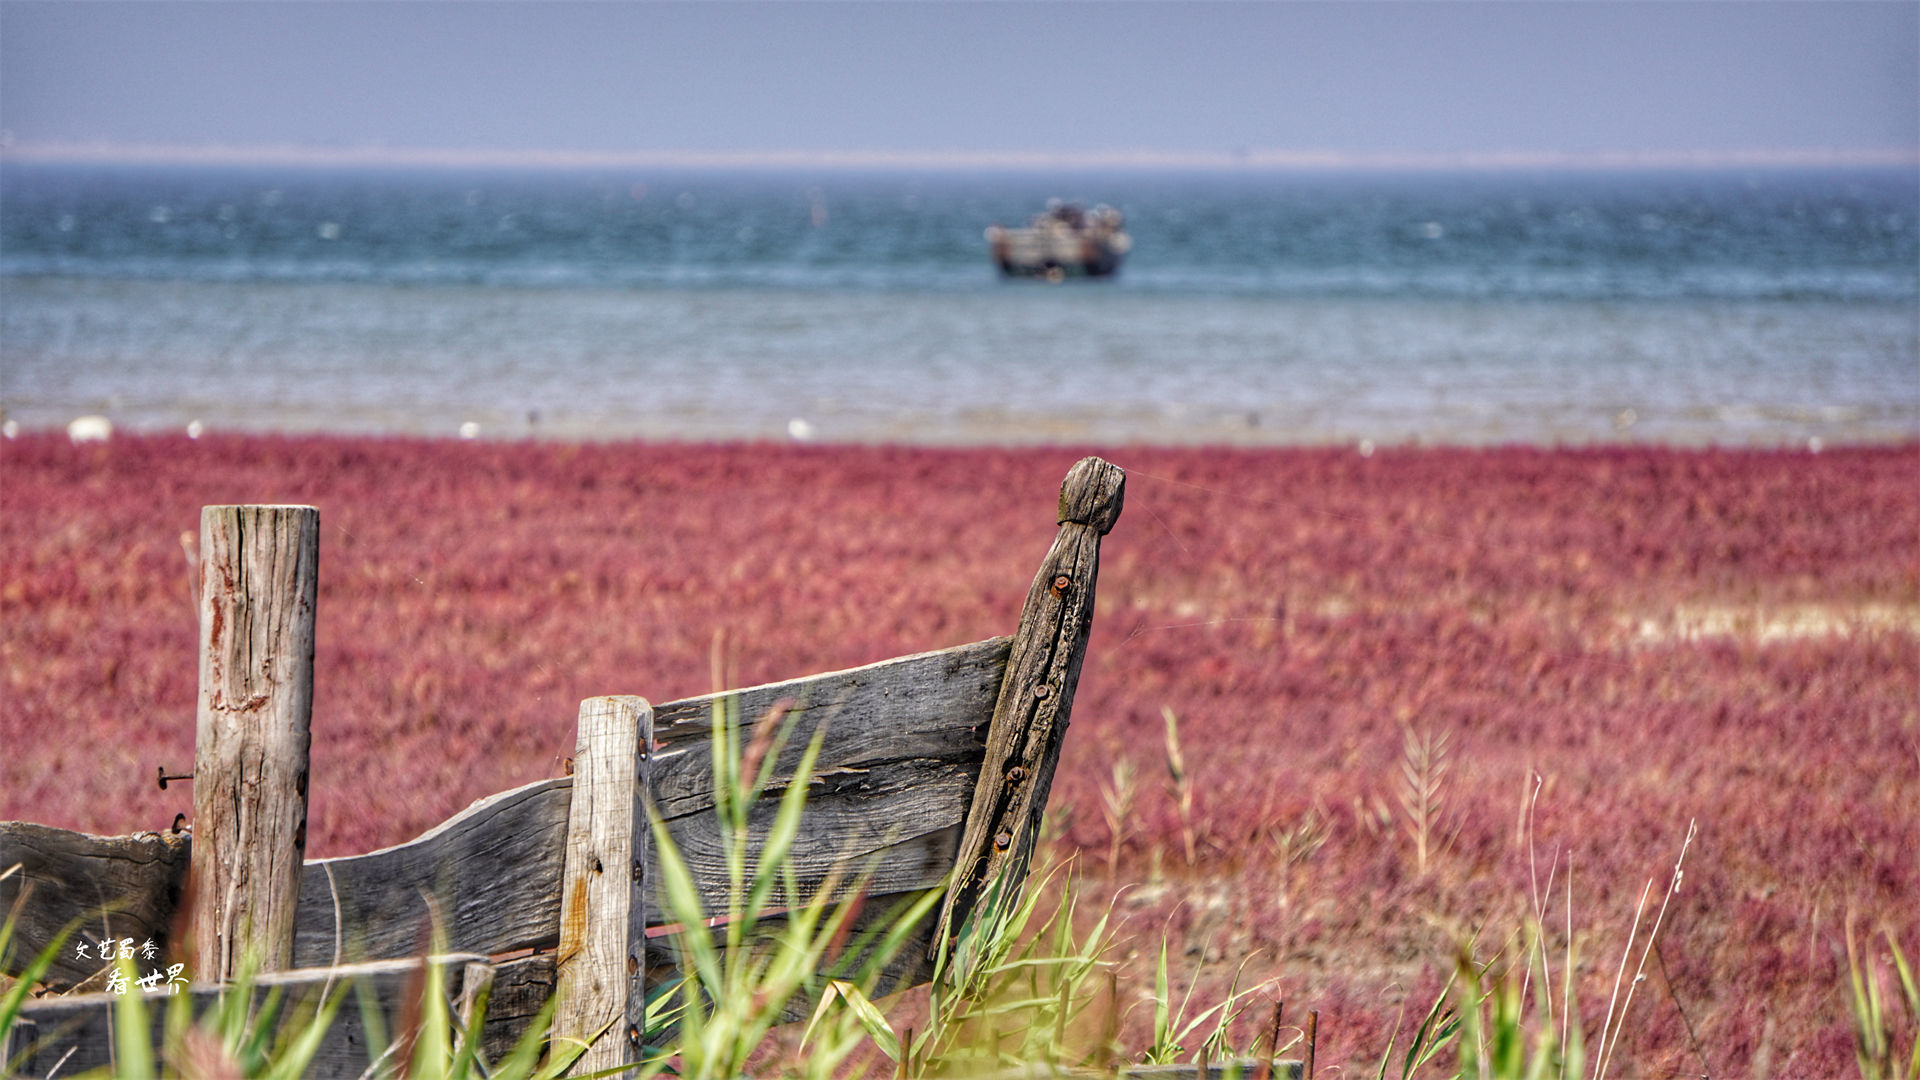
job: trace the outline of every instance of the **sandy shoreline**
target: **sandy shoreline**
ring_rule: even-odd
[[[348,283],[275,284],[20,277],[8,279],[8,372],[0,407],[25,430],[59,429],[78,415],[102,414],[127,431],[291,432],[452,437],[470,423],[487,439],[785,440],[797,420],[820,442],[980,446],[1097,443],[1105,445],[1588,445],[1828,445],[1920,439],[1913,302],[1695,300],[1653,303],[1546,300],[1492,304],[1442,299],[1303,299],[1013,290],[920,294],[748,289],[563,291],[456,286],[423,290]]]
[[[65,434],[75,419],[105,417],[115,434],[152,438],[218,433],[226,436],[544,443],[638,443],[664,446],[745,443],[864,447],[909,446],[945,450],[1042,449],[1080,446],[1259,449],[1271,450],[1343,448],[1365,453],[1384,448],[1629,448],[1696,450],[1717,448],[1815,450],[1852,446],[1900,446],[1920,441],[1920,433],[1896,416],[1869,416],[1857,409],[1797,407],[1693,409],[1649,416],[1635,410],[1566,409],[1521,423],[1485,416],[1414,419],[1370,426],[1364,433],[1351,424],[1329,424],[1313,415],[1260,410],[1177,410],[1171,415],[1054,411],[886,415],[820,413],[779,417],[704,416],[684,411],[669,418],[467,410],[456,414],[468,419],[429,418],[404,410],[368,410],[348,417],[331,410],[306,412],[290,404],[271,419],[199,409],[188,419],[158,419],[143,410],[18,409],[0,412],[7,438]]]

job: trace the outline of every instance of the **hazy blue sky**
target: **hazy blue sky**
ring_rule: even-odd
[[[95,3],[0,1],[0,123],[17,146],[64,142],[575,150],[1084,151],[1430,153],[1897,149],[1920,146],[1920,4],[1821,2],[1000,3],[228,2]]]

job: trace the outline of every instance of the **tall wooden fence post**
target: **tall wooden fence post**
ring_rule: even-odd
[[[597,1040],[573,1068],[574,1075],[587,1075],[637,1062],[644,1028],[647,866],[650,832],[644,801],[654,746],[652,706],[639,697],[598,697],[581,702],[563,875],[553,1039]]]
[[[984,762],[967,817],[938,927],[956,935],[992,882],[1006,883],[1005,904],[1024,879],[1068,723],[1091,628],[1101,541],[1117,521],[1124,503],[1125,471],[1094,456],[1076,463],[1063,481],[1057,506],[1058,533],[1031,586],[1013,642],[987,738]]]
[[[264,971],[290,967],[301,870],[305,857],[319,542],[319,511],[307,506],[211,506],[203,508],[201,526],[200,655],[195,764],[191,886],[196,980],[227,981],[237,973],[242,957],[252,953]]]

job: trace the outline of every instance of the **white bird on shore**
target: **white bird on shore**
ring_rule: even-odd
[[[95,415],[77,417],[68,424],[67,431],[71,442],[75,444],[87,442],[104,442],[110,439],[112,434],[112,424],[106,417]]]

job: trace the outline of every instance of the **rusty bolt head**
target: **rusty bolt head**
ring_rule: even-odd
[[[1071,577],[1065,574],[1061,574],[1052,579],[1051,585],[1051,589],[1056,595],[1065,593],[1072,586],[1072,581]]]
[[[1023,780],[1026,776],[1026,772],[1022,766],[1015,766],[1008,772],[1008,780],[1013,783],[1017,783]]]
[[[1051,696],[1053,688],[1048,684],[1043,682],[1035,685],[1032,692],[1034,697],[1039,700],[1045,700]]]
[[[994,840],[996,848],[1000,850],[1005,850],[1010,846],[1012,838],[1010,832],[1003,829],[996,835]]]

